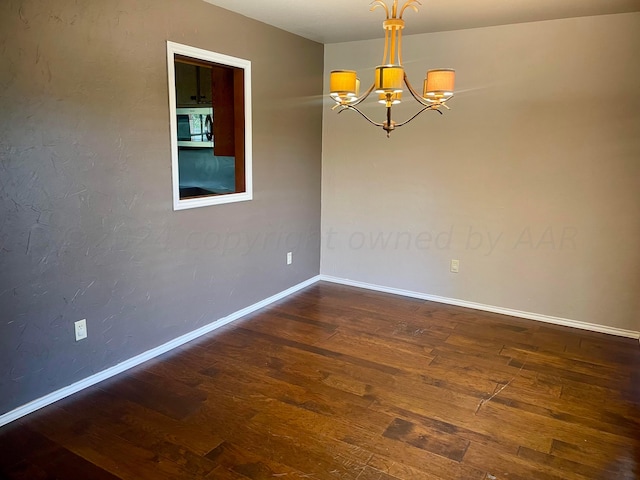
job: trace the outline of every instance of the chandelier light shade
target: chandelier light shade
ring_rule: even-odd
[[[442,102],[448,100],[453,94],[455,79],[455,71],[451,69],[435,69],[427,71],[427,76],[424,83],[424,89],[423,98],[429,101],[437,101]]]
[[[349,98],[356,97],[358,93],[358,87],[359,81],[356,72],[351,70],[339,70],[331,73],[330,83],[331,95],[338,98]]]
[[[403,15],[406,9],[410,8],[417,12],[420,4],[419,0],[407,0],[399,10],[398,0],[394,0],[391,8],[382,0],[375,0],[371,5],[371,11],[382,7],[386,13],[386,20],[382,23],[385,34],[385,43],[383,63],[375,68],[375,76],[372,86],[360,97],[360,82],[356,72],[352,70],[333,70],[330,76],[330,96],[336,103],[333,108],[340,108],[339,114],[345,110],[352,110],[358,113],[373,125],[383,128],[389,137],[393,130],[408,123],[426,110],[435,110],[442,115],[441,107],[448,109],[446,102],[453,97],[455,80],[455,70],[446,68],[427,70],[422,96],[413,88],[409,81],[402,65],[402,31],[405,25]],[[391,106],[401,103],[404,90],[409,91],[414,100],[420,105],[420,110],[405,122],[397,123],[392,120]],[[378,102],[386,106],[386,121],[379,123],[369,118],[357,106],[373,92],[378,93]]]
[[[398,93],[403,91],[404,77],[404,70],[402,67],[393,65],[384,65],[376,67],[375,84],[375,93]]]

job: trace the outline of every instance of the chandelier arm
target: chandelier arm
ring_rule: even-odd
[[[371,6],[370,11],[374,11],[376,8],[380,7],[384,8],[386,14],[386,18],[389,19],[390,17],[389,10],[386,4],[381,0],[375,0],[370,4]]]
[[[394,29],[393,30],[389,30],[391,38],[391,47],[389,57],[389,64],[395,64],[395,60],[397,55],[396,51],[397,47],[397,40],[398,30]]]
[[[411,8],[415,11],[417,12],[418,11],[418,7],[413,4],[417,3],[419,5],[423,5],[417,0],[408,0],[404,5],[401,10],[399,18],[402,19],[403,17],[404,12],[407,8]]]
[[[353,105],[344,105],[343,108],[337,113],[339,114],[348,109],[356,111],[358,113],[369,122],[373,125],[379,127],[383,127],[384,125],[383,123],[379,123],[372,120],[359,109],[357,108]]]
[[[404,77],[404,81],[409,90],[411,94],[417,102],[426,107],[431,106],[433,105],[430,103],[425,102],[422,98],[415,90],[412,86],[408,79],[406,72],[405,71]]]
[[[401,123],[395,125],[396,129],[410,122],[424,112],[424,111],[429,110],[433,110],[437,112],[442,115],[443,113],[439,110],[433,106],[426,106],[423,108],[407,120]]]
[[[363,101],[371,94],[375,87],[375,83],[370,86],[370,87],[362,96],[355,101],[346,106],[350,107],[355,106],[359,104]]]
[[[389,46],[390,30],[385,30],[385,41],[384,52],[382,62],[383,65],[387,63],[387,58],[389,51]]]

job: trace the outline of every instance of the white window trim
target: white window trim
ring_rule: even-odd
[[[167,41],[167,65],[169,92],[170,126],[172,166],[173,198],[173,210],[179,210],[252,200],[253,196],[252,167],[252,149],[251,66],[250,61],[194,47]],[[174,63],[176,54],[243,69],[244,75],[245,125],[244,131],[245,147],[245,192],[227,194],[181,200],[179,190],[178,148],[175,82],[175,67]]]

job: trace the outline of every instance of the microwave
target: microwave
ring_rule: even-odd
[[[177,124],[178,147],[212,148],[214,146],[213,129],[213,107],[201,107],[181,108],[176,108]]]

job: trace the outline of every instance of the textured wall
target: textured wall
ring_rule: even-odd
[[[325,113],[323,143],[323,226],[322,273],[386,286],[636,331],[640,331],[640,105],[638,47],[640,43],[640,14],[635,13],[544,22],[423,35],[410,35],[404,38],[404,58],[410,80],[419,88],[426,68],[456,67],[458,93],[443,116],[429,112],[393,133],[390,140],[350,111],[338,115]],[[382,56],[382,40],[326,45],[324,69],[357,68],[364,85],[373,80],[373,69]],[[460,274],[449,274],[449,260],[460,259]],[[407,118],[413,109],[398,108],[398,121]],[[381,117],[376,104],[364,107],[366,113]]]
[[[100,2],[92,0],[4,0],[0,5],[0,332],[0,414],[104,369],[308,279],[319,273],[320,185],[323,46],[220,9],[199,0],[127,0]],[[253,127],[254,201],[173,213],[166,62],[166,39],[253,61]],[[73,339],[73,322],[87,317],[89,338],[77,344]],[[286,251],[294,251],[294,265],[285,267]]]

